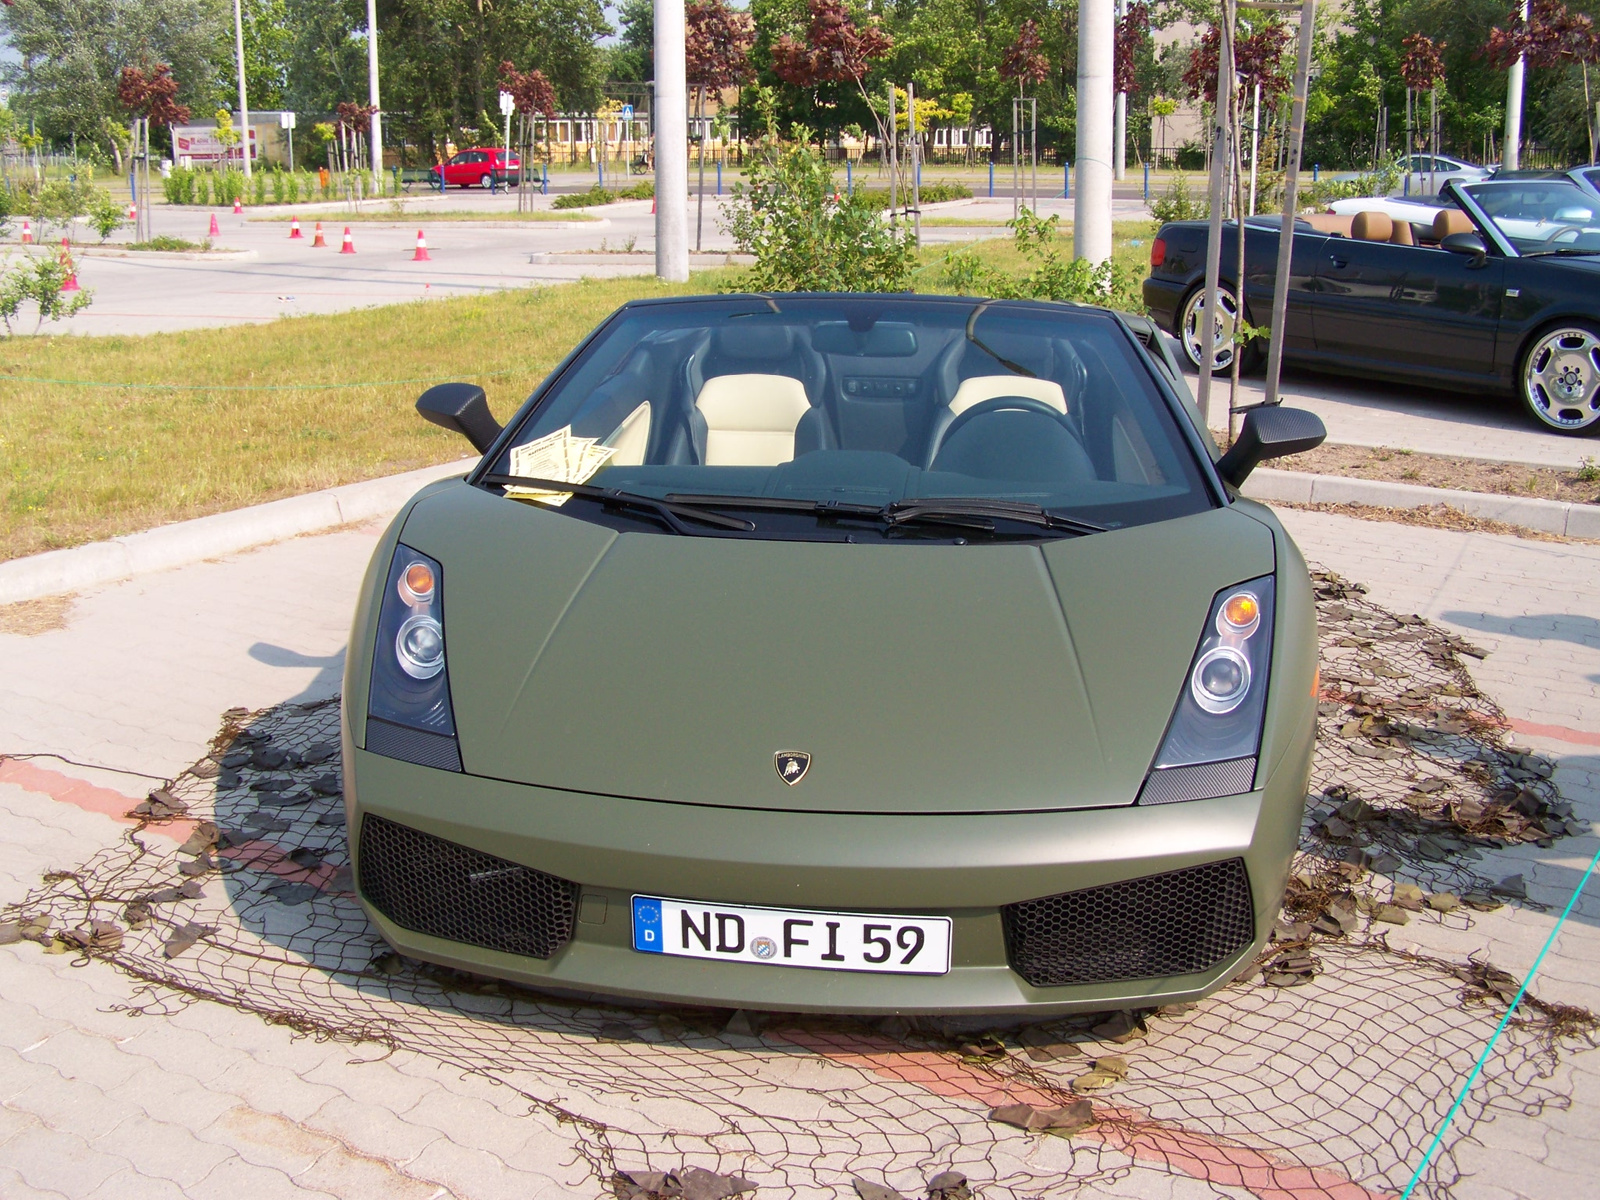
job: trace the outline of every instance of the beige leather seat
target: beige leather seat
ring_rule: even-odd
[[[1352,223],[1352,231],[1351,235],[1354,239],[1379,242],[1388,242],[1393,234],[1394,222],[1387,214],[1375,211],[1362,211],[1356,215]]]
[[[1475,227],[1470,218],[1459,209],[1442,209],[1436,214],[1433,224],[1433,236],[1436,241],[1442,241],[1444,237],[1454,234],[1475,232]]]
[[[647,401],[639,404],[611,433],[601,440],[602,445],[613,447],[615,451],[608,465],[621,466],[643,465],[647,452],[651,423],[651,404]]]
[[[1039,400],[1064,413],[1068,411],[1067,403],[1062,387],[1053,380],[1032,378],[1013,374],[970,377],[962,381],[948,405],[951,416],[958,416],[974,405],[997,397],[1020,396]]]
[[[707,378],[695,401],[695,409],[704,424],[705,443],[702,461],[707,465],[752,466],[771,466],[791,461],[795,455],[795,429],[811,407],[804,385],[796,378],[772,374],[731,374]]]
[[[1336,236],[1352,237],[1353,216],[1333,213],[1315,213],[1313,214],[1303,214],[1298,218],[1308,224],[1316,231]]]
[[[1416,244],[1411,222],[1403,220],[1393,221],[1393,229],[1389,240],[1391,244],[1412,246]]]

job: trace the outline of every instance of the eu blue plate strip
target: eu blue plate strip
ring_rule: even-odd
[[[1600,862],[1600,850],[1597,850],[1529,971],[1448,1112],[1401,1196],[1401,1200],[1409,1200],[1417,1186],[1433,1155],[1441,1143],[1451,1123],[1521,1001],[1523,996],[1574,907],[1584,887]]]
[[[664,952],[662,929],[662,905],[659,899],[634,895],[632,899],[633,942],[635,950],[659,954]]]

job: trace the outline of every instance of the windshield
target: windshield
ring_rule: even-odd
[[[777,512],[806,506],[772,503],[740,510],[732,498],[817,502],[873,510],[933,498],[1033,506],[1107,529],[1202,511],[1212,503],[1190,443],[1124,328],[1108,313],[1019,304],[895,297],[730,296],[702,301],[635,306],[613,321],[525,419],[487,474],[552,479],[711,506],[719,497],[760,532],[821,536],[823,522]],[[601,505],[562,501],[563,512],[599,520]]]
[[[1526,255],[1552,251],[1600,252],[1600,201],[1570,180],[1516,180],[1465,185],[1463,189],[1519,254]]]

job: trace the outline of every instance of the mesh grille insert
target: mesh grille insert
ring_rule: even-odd
[[[1216,966],[1250,945],[1254,938],[1254,914],[1248,878],[1243,859],[1233,859],[1008,905],[1001,910],[1011,968],[1035,987],[1142,979],[1200,972]]]
[[[440,938],[545,960],[570,941],[579,887],[574,883],[368,814],[363,817],[360,836],[359,879],[361,892],[381,913],[404,928]]]

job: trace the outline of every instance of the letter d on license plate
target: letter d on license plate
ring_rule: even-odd
[[[950,918],[875,914],[857,914],[710,904],[637,895],[632,898],[633,941],[637,952],[817,969],[935,975],[949,972],[951,924]]]

